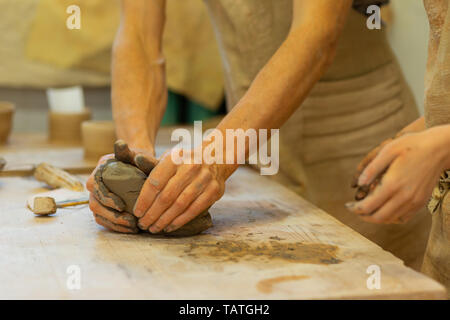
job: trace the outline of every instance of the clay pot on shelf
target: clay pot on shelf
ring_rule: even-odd
[[[0,101],[0,144],[5,144],[7,141],[10,135],[12,129],[13,117],[15,110],[15,105],[9,102]]]
[[[78,145],[82,144],[81,124],[85,121],[91,119],[91,113],[90,109],[86,108],[81,112],[73,113],[61,112],[49,111],[49,139],[51,143],[63,144]]]
[[[91,161],[98,161],[100,157],[107,154],[114,153],[114,144],[116,140],[115,127],[113,121],[86,121],[82,123],[82,137],[84,152],[84,159]]]

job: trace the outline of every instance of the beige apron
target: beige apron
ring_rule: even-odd
[[[424,0],[430,22],[430,34],[429,55],[425,87],[426,91],[425,98],[425,113],[426,123],[428,127],[439,125],[450,124],[450,5],[448,0]],[[447,287],[449,297],[450,299],[450,195],[448,191],[450,188],[450,170],[441,178],[439,189],[435,189],[433,193],[433,198],[438,200],[438,204],[429,206],[432,212],[432,226],[423,265],[422,271],[443,284]],[[433,199],[429,204],[433,204]]]
[[[329,213],[402,259],[409,265],[419,269],[425,249],[431,218],[423,212],[407,225],[380,226],[363,222],[345,209],[344,203],[353,199],[354,191],[350,187],[351,178],[360,159],[383,140],[394,135],[403,127],[418,117],[416,105],[400,71],[399,67],[388,45],[383,31],[367,29],[365,17],[352,10],[338,46],[335,61],[302,105],[280,130],[280,172],[274,178],[305,197]],[[247,90],[255,76],[278,48],[286,37],[292,20],[292,0],[206,0],[218,41],[224,67],[226,92],[229,107],[234,106]]]

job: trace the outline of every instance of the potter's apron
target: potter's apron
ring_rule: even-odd
[[[450,124],[450,5],[448,0],[424,0],[430,22],[430,46],[426,80],[425,109],[425,115],[427,127]],[[450,297],[450,175],[450,171],[446,171],[441,177],[438,187],[433,191],[433,195],[428,206],[432,215],[432,226],[423,265],[422,271],[446,286]]]
[[[419,116],[411,94],[402,76],[398,65],[386,41],[384,31],[367,29],[365,17],[352,10],[338,45],[335,61],[312,91],[310,95],[280,130],[280,172],[273,178],[299,193],[340,220],[401,258],[409,265],[419,269],[427,241],[430,218],[425,212],[406,225],[381,226],[363,222],[345,209],[344,203],[353,199],[354,191],[350,187],[351,178],[360,159],[383,140],[394,135],[403,127]],[[228,106],[232,107],[246,92],[255,76],[278,48],[286,37],[292,20],[292,0],[206,0],[218,41],[223,61]]]

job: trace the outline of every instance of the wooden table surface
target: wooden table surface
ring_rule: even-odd
[[[225,196],[210,209],[215,226],[201,235],[184,239],[152,236],[148,234],[128,235],[111,232],[95,224],[87,205],[73,208],[61,209],[52,217],[36,217],[24,206],[28,197],[44,190],[42,184],[29,177],[0,177],[0,299],[22,298],[91,299],[99,298],[154,299],[364,299],[378,298],[431,299],[445,298],[445,289],[433,280],[404,266],[401,261],[292,192],[248,168],[241,168],[228,180]],[[381,289],[368,289],[367,280],[371,275],[366,270],[371,266],[380,269]],[[79,270],[81,289],[73,289],[70,285]]]

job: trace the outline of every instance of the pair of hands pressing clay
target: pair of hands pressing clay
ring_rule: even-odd
[[[143,186],[149,174],[158,163],[156,159],[153,161],[142,155],[135,155],[124,141],[120,140],[115,143],[114,150],[114,157],[109,156],[103,164],[99,166],[93,175],[93,180],[91,184],[88,188],[95,196],[95,201],[99,201],[104,207],[107,207],[110,215],[114,215],[111,219],[107,219],[104,214],[101,215],[94,213],[95,218],[98,223],[110,229],[127,233],[138,233],[140,230],[138,224],[138,218],[133,215],[134,207]],[[212,220],[208,211],[206,210],[182,227],[169,233],[163,232],[158,233],[169,236],[190,236],[198,234],[204,231],[212,226]],[[119,222],[122,220],[123,224],[117,225],[111,221]]]

